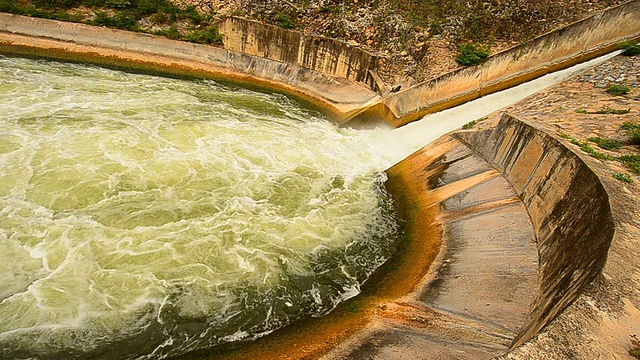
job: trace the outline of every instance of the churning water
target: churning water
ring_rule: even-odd
[[[383,186],[385,159],[376,141],[363,141],[358,131],[341,128],[283,96],[224,86],[211,81],[174,79],[121,72],[90,66],[0,56],[0,358],[158,358],[212,345],[260,336],[305,315],[320,316],[359,292],[359,286],[392,254],[398,228]]]

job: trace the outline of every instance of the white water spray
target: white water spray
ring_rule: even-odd
[[[384,148],[387,155],[387,168],[398,162],[443,135],[460,127],[470,121],[481,118],[517,102],[543,89],[565,80],[578,73],[602,63],[619,54],[620,50],[608,54],[541,77],[514,87],[482,97],[459,106],[436,113],[427,115],[420,120],[411,123],[397,129],[377,129],[367,135],[375,138],[377,143]]]

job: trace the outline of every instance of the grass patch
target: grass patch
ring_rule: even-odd
[[[633,40],[629,40],[619,44],[619,49],[624,50],[622,54],[628,56],[634,56],[640,54],[640,45],[637,41]]]
[[[296,27],[296,22],[297,14],[295,11],[291,10],[286,10],[288,11],[281,11],[277,14],[275,19],[276,21],[282,28],[287,29],[292,29]]]
[[[475,125],[488,119],[487,117],[483,117],[475,120],[473,120],[465,124],[461,127],[464,130],[468,130],[475,126]]]
[[[599,152],[592,147],[588,142],[582,142],[576,139],[571,139],[571,143],[578,146],[582,151],[599,160],[611,160],[612,158],[608,155],[601,152]]]
[[[156,35],[163,36],[169,38],[169,39],[178,40],[182,38],[182,36],[176,26],[171,26],[170,28],[163,30],[158,30],[153,33]]]
[[[577,109],[576,108],[575,113],[582,114],[588,114],[590,113],[586,110],[582,109]]]
[[[473,120],[463,125],[462,128],[464,130],[468,130],[475,126],[477,124],[477,120]]]
[[[610,150],[618,149],[622,147],[622,145],[620,141],[613,139],[598,137],[591,137],[586,140],[596,143],[599,147],[603,149]]]
[[[633,183],[634,181],[631,175],[625,173],[617,172],[612,172],[611,176],[618,180],[628,183]]]
[[[558,135],[559,136],[564,139],[571,139],[571,136],[569,134],[561,132],[559,132]]]
[[[607,87],[606,92],[612,95],[617,96],[625,95],[629,93],[631,89],[627,86],[623,84],[611,84]]]
[[[614,159],[621,162],[625,165],[625,166],[631,170],[631,172],[637,175],[640,175],[640,154],[637,154],[633,155],[623,155],[616,158]]]
[[[222,36],[213,27],[214,13],[204,14],[198,12],[194,6],[178,7],[169,0],[25,0],[21,1],[9,0],[0,0],[0,12],[66,21],[83,22],[91,25],[108,27],[132,31],[143,31],[177,40],[181,40],[213,45],[222,45]],[[150,29],[141,28],[143,18],[156,25],[160,24],[164,25],[165,29],[152,32]],[[186,34],[178,30],[178,22],[187,22],[195,30],[191,30]],[[87,15],[75,9],[81,6],[90,10]]]
[[[216,45],[221,46],[223,43],[223,36],[218,32],[217,28],[207,28],[209,29],[204,29],[192,31],[187,38],[188,41],[203,44]]]
[[[458,50],[459,51],[455,58],[456,62],[462,65],[468,66],[477,64],[485,62],[488,58],[490,54],[489,48],[484,47],[478,44],[472,43],[467,43],[459,45]]]
[[[631,144],[636,144],[636,145],[640,144],[640,125],[636,123],[632,122],[625,122],[621,125],[621,129],[626,131],[626,135],[631,138],[630,139]]]
[[[607,108],[596,111],[594,114],[607,114],[620,115],[627,114],[631,112],[631,108],[623,109],[615,109],[607,107]]]

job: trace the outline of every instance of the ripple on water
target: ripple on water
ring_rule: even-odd
[[[340,302],[357,294],[362,283],[392,252],[397,227],[384,189],[383,156],[375,144],[364,142],[355,130],[341,129],[284,96],[222,86],[211,81],[170,79],[114,71],[88,66],[0,57],[0,180],[0,357],[27,357],[44,358],[95,357],[99,358],[162,357],[220,343],[258,337],[305,315],[319,316],[330,311]]]

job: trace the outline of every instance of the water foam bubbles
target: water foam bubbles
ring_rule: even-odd
[[[211,81],[160,78],[79,65],[0,57],[0,82],[10,85],[0,88],[0,131],[8,140],[0,145],[0,274],[0,357],[47,358],[91,357],[100,358],[158,358],[220,343],[257,338],[306,315],[320,316],[359,292],[361,283],[393,252],[396,226],[383,185],[384,150],[361,137],[358,131],[340,128],[285,96],[223,86]]]

